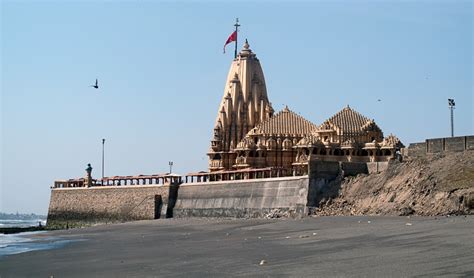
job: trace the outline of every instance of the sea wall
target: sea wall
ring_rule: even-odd
[[[233,217],[242,218],[263,217],[268,214],[281,214],[281,216],[299,217],[305,215],[305,209],[308,192],[308,176],[301,177],[292,177],[246,180],[182,184],[179,188],[176,204],[173,211],[173,217]]]
[[[194,183],[187,183],[172,186],[164,185],[107,186],[66,188],[52,188],[48,216],[48,228],[58,228],[82,226],[98,223],[121,222],[135,220],[155,219],[166,217],[227,217],[244,218],[267,217],[301,217],[307,215],[312,207],[316,207],[323,201],[337,193],[343,176],[370,173],[370,167],[365,163],[345,163],[322,161],[310,161],[309,175],[303,176],[257,179]]]
[[[246,218],[269,217],[302,217],[308,214],[311,207],[318,206],[319,202],[325,198],[331,196],[338,190],[340,181],[342,164],[338,162],[316,161],[310,161],[309,175],[303,176],[277,178],[229,181],[184,184],[180,185],[173,211],[173,217],[229,217]],[[362,173],[367,173],[367,166],[363,163],[345,163],[346,167],[351,174]]]
[[[162,217],[166,217],[168,205],[174,195],[176,186],[150,185],[148,186],[109,186],[86,188],[60,188],[52,189],[47,222],[48,228],[59,228],[81,226],[97,223],[103,223],[134,220],[155,219]]]

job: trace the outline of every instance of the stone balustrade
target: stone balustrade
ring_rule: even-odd
[[[159,185],[179,184],[182,182],[182,178],[180,175],[170,174],[157,174],[153,175],[124,176],[103,177],[103,179],[92,179],[92,187],[103,186],[125,186],[156,185],[161,186]],[[84,178],[77,179],[71,179],[67,180],[55,181],[52,188],[64,188],[83,187],[87,187],[87,185]]]
[[[212,182],[219,181],[244,180],[270,178],[286,177],[291,176],[302,176],[308,174],[304,171],[292,170],[284,168],[274,167],[267,167],[269,168],[245,169],[229,171],[205,172],[189,173],[183,177],[179,175],[171,174],[142,175],[134,176],[121,176],[105,177],[102,179],[92,179],[91,187],[112,186],[137,186],[154,185],[158,186],[174,184],[189,183]],[[52,189],[61,188],[87,187],[84,177],[79,179],[59,180],[54,182]]]
[[[271,167],[266,168],[246,169],[227,171],[205,172],[190,173],[185,176],[184,182],[187,183],[213,182],[218,181],[241,180],[257,179],[268,178],[275,178],[280,177],[293,176],[297,174],[297,173],[287,169],[281,168]]]

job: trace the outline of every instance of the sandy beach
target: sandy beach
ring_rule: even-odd
[[[256,219],[169,219],[145,221],[42,233],[38,237],[55,237],[72,242],[60,248],[23,253],[0,258],[0,277],[197,277],[250,276],[257,277],[358,277],[459,276],[474,277],[474,216],[447,217],[321,217],[292,220],[274,219],[270,220]]]

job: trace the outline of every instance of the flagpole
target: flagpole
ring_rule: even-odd
[[[240,26],[239,24],[239,20],[240,19],[236,18],[236,22],[234,26],[235,26],[235,30],[236,34],[235,44],[234,59],[238,58],[237,57],[237,47],[238,31],[238,27]]]

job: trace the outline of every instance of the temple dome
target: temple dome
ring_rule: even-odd
[[[250,133],[255,134],[269,134],[267,135],[285,134],[299,136],[304,136],[316,130],[317,130],[317,126],[312,123],[301,116],[297,114],[292,111],[286,106],[284,109],[276,114],[272,117],[261,123]]]
[[[336,129],[339,134],[362,134],[366,131],[372,131],[381,132],[380,128],[377,125],[374,121],[364,116],[348,106],[337,113],[325,121],[325,122],[318,128],[322,130],[327,129]]]

